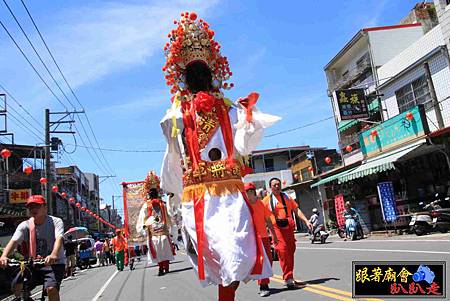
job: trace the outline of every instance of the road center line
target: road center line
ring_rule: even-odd
[[[297,279],[294,280],[298,283],[299,283],[303,284],[310,288],[317,290],[326,291],[336,294],[339,294],[345,296],[352,297],[352,293],[348,291],[343,290],[330,287],[324,285],[316,284],[308,284],[307,282]],[[285,282],[284,281],[281,275],[277,275],[275,274],[270,278],[276,282],[278,282],[277,280],[281,281]],[[366,299],[361,299],[359,300],[378,301],[383,301],[382,299],[372,298],[364,298]]]
[[[109,284],[118,273],[120,271],[116,270],[113,274],[106,282],[101,288],[95,296],[91,301],[97,301],[100,296],[101,296]]]
[[[408,253],[412,253],[433,254],[443,254],[450,255],[450,252],[438,251],[431,251],[411,250],[390,249],[370,249],[350,248],[345,248],[325,247],[321,248],[317,247],[313,247],[301,248],[297,247],[297,249],[306,250],[330,250],[351,251],[364,251],[383,252],[387,252]]]

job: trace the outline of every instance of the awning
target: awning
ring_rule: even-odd
[[[359,123],[359,120],[355,119],[349,119],[351,120],[346,120],[339,122],[338,129],[341,132],[346,130]]]
[[[400,148],[385,153],[369,159],[361,165],[352,171],[343,175],[338,178],[340,184],[352,180],[388,170],[395,169],[394,163],[412,151],[424,144],[426,140],[421,140],[419,141]]]
[[[327,183],[337,179],[342,176],[343,176],[348,173],[351,172],[357,168],[353,168],[351,169],[350,169],[340,173],[338,173],[329,177],[322,179],[315,183],[311,185],[311,188],[313,188]]]

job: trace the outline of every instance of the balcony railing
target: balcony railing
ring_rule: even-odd
[[[362,61],[354,68],[348,71],[349,72],[335,82],[333,91],[334,90],[339,89],[349,85],[358,80],[367,70],[371,69],[371,66],[369,58],[367,58]]]

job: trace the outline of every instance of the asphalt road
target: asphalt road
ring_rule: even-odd
[[[389,238],[381,237],[373,237],[359,241],[343,241],[338,238],[332,237],[327,244],[322,245],[318,244],[311,245],[305,237],[298,237],[297,246],[295,272],[296,280],[301,284],[297,290],[286,290],[281,279],[281,272],[278,261],[274,263],[274,276],[271,282],[272,295],[265,300],[352,300],[351,274],[352,260],[381,260],[386,261],[419,260],[437,260],[450,262],[450,236],[437,234],[432,236],[418,237],[413,236]],[[111,301],[128,300],[217,300],[217,287],[202,288],[199,284],[194,273],[181,250],[170,267],[172,272],[164,276],[158,278],[156,266],[146,266],[145,259],[137,263],[135,271],[131,271],[127,268],[121,272],[117,272],[114,266],[94,268],[80,272],[75,277],[64,280],[61,291],[63,301],[105,300]],[[263,300],[258,294],[258,287],[254,281],[239,287],[236,300]],[[449,268],[447,264],[447,275],[449,275]],[[362,299],[366,300],[382,300],[380,299]]]

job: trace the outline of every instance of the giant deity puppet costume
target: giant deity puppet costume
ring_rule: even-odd
[[[150,171],[147,176],[143,184],[142,192],[145,199],[145,202],[141,208],[136,228],[137,232],[146,231],[148,247],[149,251],[148,256],[150,262],[157,263],[159,267],[159,271],[158,276],[161,276],[169,272],[169,262],[174,259],[174,251],[170,236],[171,221],[166,206],[160,197],[160,178],[152,171]]]
[[[177,194],[181,197],[182,232],[189,259],[197,272],[201,284],[205,286],[211,284],[219,285],[219,300],[234,300],[234,294],[239,282],[270,277],[272,273],[270,264],[253,226],[251,209],[245,195],[242,178],[250,169],[243,164],[245,157],[253,151],[263,136],[263,129],[278,121],[278,117],[261,113],[254,106],[259,96],[257,93],[252,93],[234,103],[225,97],[222,91],[234,86],[226,82],[232,74],[229,67],[227,59],[220,54],[220,44],[214,40],[214,33],[203,19],[198,20],[196,13],[182,13],[181,21],[174,21],[176,27],[169,35],[170,42],[165,45],[166,64],[163,68],[167,84],[171,87],[172,105],[160,123],[168,144],[162,168],[162,189]]]

